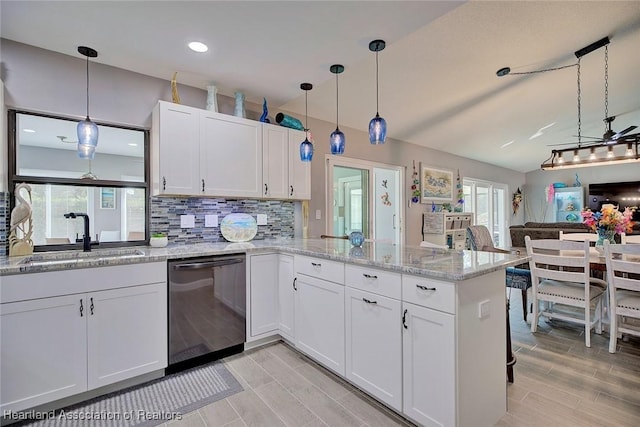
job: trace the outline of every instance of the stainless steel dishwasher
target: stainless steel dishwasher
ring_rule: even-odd
[[[243,352],[246,335],[246,261],[244,253],[230,255],[172,260],[168,261],[169,289],[168,307],[169,315],[168,357],[169,363],[167,373],[175,372],[232,354]]]

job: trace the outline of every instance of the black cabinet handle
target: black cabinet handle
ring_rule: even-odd
[[[166,190],[166,179],[163,175],[163,180],[162,178],[163,184],[163,191]]]
[[[409,310],[405,309],[402,318],[402,323],[404,328],[407,329],[408,329],[408,327],[406,323],[406,316],[408,311]]]
[[[435,291],[438,290],[434,287],[432,288],[421,285],[416,285],[416,287],[422,290],[429,291]]]
[[[377,304],[377,301],[372,301],[365,298],[362,298],[364,302],[366,302],[368,304]]]
[[[297,279],[297,278],[298,277],[294,278],[293,283],[293,288],[296,292],[297,290],[296,283]]]
[[[294,192],[294,189],[292,185],[290,187],[290,196],[293,196]]]
[[[80,316],[83,317],[83,313],[84,309],[83,305],[83,301],[81,298],[80,303]]]
[[[266,184],[264,184],[265,190],[264,189],[264,194],[267,195],[268,193],[268,185]]]
[[[321,267],[321,264],[319,263],[312,262],[312,264],[311,262],[312,266],[317,267]]]
[[[94,313],[94,306],[93,299],[91,296],[90,301],[90,314],[93,315]]]
[[[363,276],[366,278],[371,279],[376,279],[379,277],[376,275],[371,275],[364,273],[363,272]]]
[[[202,181],[202,192],[205,192],[205,181],[204,179],[200,180]]]

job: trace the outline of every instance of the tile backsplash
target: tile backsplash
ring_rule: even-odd
[[[226,241],[222,236],[219,227],[205,227],[205,215],[218,215],[219,222],[227,215],[233,213],[245,213],[256,217],[258,213],[267,215],[267,225],[260,225],[254,240],[294,237],[294,202],[277,200],[235,200],[203,198],[152,197],[150,206],[151,212],[150,233],[162,232],[167,234],[170,244],[204,243]],[[180,228],[180,215],[195,215],[195,228]]]

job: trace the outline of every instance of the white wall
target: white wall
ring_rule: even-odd
[[[640,180],[640,163],[606,166],[601,166],[545,171],[540,170],[526,173],[526,185],[523,190],[524,204],[520,206],[527,212],[526,221],[541,222],[553,222],[552,215],[553,211],[551,205],[546,202],[545,195],[545,187],[556,182],[564,183],[570,186],[576,181],[576,173],[579,180],[585,188],[585,198],[588,194],[588,185],[594,183],[624,182]]]
[[[5,83],[5,102],[8,107],[82,118],[86,109],[85,59],[61,54],[7,40],[1,38],[2,60],[2,78]],[[90,90],[90,115],[93,120],[149,128],[151,124],[151,111],[158,100],[171,100],[170,75],[164,80],[96,63],[90,62],[91,85]],[[405,182],[400,185],[406,201],[410,200],[411,168],[414,161],[455,171],[459,169],[461,175],[508,184],[510,194],[525,186],[525,174],[389,138],[385,145],[373,146],[369,143],[367,133],[348,128],[343,128],[347,141],[345,156],[406,167]],[[325,232],[326,216],[324,155],[329,152],[328,139],[336,124],[309,118],[309,124],[315,139],[315,153],[311,168],[312,196],[309,206],[309,237],[318,237]],[[420,230],[421,214],[429,208],[425,205],[417,204],[405,209],[405,231],[407,244],[417,244],[421,239]],[[183,104],[204,109],[206,103],[206,90],[179,85],[179,93]],[[233,98],[218,95],[219,112],[233,114]],[[246,107],[248,118],[257,119],[261,112],[261,105],[248,103]],[[514,224],[523,222],[523,213],[511,219]],[[321,220],[315,220],[316,209],[321,211]],[[464,123],[452,121],[453,126],[464,126]],[[389,123],[389,128],[393,130],[393,123]],[[453,143],[465,144],[465,140]]]

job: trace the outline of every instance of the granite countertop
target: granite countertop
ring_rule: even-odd
[[[348,240],[334,239],[277,239],[273,240],[258,240],[242,243],[202,243],[186,245],[170,245],[164,248],[155,248],[147,246],[140,246],[110,249],[96,249],[89,253],[74,251],[46,252],[20,257],[0,257],[0,276],[52,271],[160,261],[175,259],[238,253],[276,252],[312,256],[350,263],[386,269],[440,279],[455,281],[465,280],[522,263],[528,260],[527,256],[476,251],[431,249],[414,246],[401,246],[375,242],[365,242],[361,249],[352,247]]]

